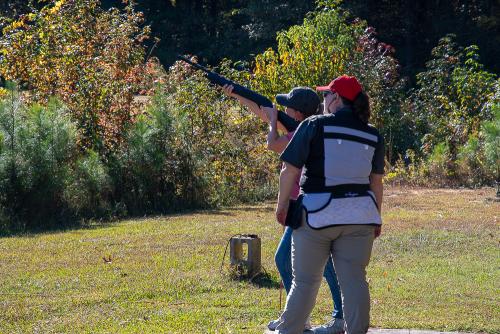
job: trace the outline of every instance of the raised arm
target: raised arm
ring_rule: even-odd
[[[233,93],[234,86],[230,85],[224,85],[222,89],[227,96],[235,98],[243,105],[247,107],[249,110],[255,114],[264,121],[267,122],[269,121],[266,114],[262,111],[256,103],[237,94]]]
[[[224,85],[222,89],[227,96],[235,98],[243,105],[245,106],[262,120],[267,123],[269,120],[267,113],[260,108],[255,102],[241,96],[233,92],[234,87],[231,85]],[[283,131],[286,131],[286,129],[282,124],[278,122],[278,128]]]
[[[289,141],[288,135],[279,136],[277,126],[278,126],[277,117],[277,112],[276,108],[261,107],[262,111],[268,116],[270,122],[270,126],[269,131],[267,138],[267,148],[270,150],[278,153],[282,153],[286,147]]]

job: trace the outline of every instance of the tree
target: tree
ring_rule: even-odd
[[[120,142],[126,125],[134,118],[131,107],[133,96],[138,90],[138,86],[144,67],[145,51],[142,44],[149,34],[149,27],[141,28],[142,15],[134,10],[133,6],[129,5],[122,11],[115,8],[106,11],[100,8],[99,0],[60,0],[51,2],[39,10],[35,9],[30,13],[21,17],[4,28],[1,40],[2,48],[0,58],[0,74],[7,79],[19,82],[31,91],[31,99],[45,104],[49,97],[57,95],[68,106],[81,134],[80,147],[102,151],[107,151]]]
[[[470,135],[477,135],[480,129],[480,125],[483,120],[491,119],[492,115],[487,113],[483,107],[493,93],[495,88],[496,75],[485,71],[483,65],[479,62],[478,47],[473,45],[464,49],[458,46],[453,35],[449,35],[441,40],[433,50],[433,59],[428,62],[426,71],[417,74],[417,81],[419,88],[413,94],[412,100],[414,104],[416,120],[421,123],[423,139],[424,152],[429,153],[436,144],[443,142],[448,144],[452,161],[456,159],[459,148],[467,143]]]
[[[383,0],[379,1],[356,0],[352,1],[344,1],[342,7],[351,11],[354,15],[366,20],[378,30],[380,38],[395,46],[397,58],[402,62],[402,74],[411,78],[413,85],[416,73],[424,69],[426,60],[439,39],[450,33],[455,34],[457,42],[462,45],[478,45],[482,52],[481,56],[486,66],[496,74],[500,70],[498,60],[500,58],[498,45],[500,44],[500,2],[493,0],[461,0],[457,1],[447,0],[425,0],[421,1],[403,0]]]

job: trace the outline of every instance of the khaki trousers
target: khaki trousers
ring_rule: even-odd
[[[331,252],[342,295],[343,307],[347,334],[364,334],[368,331],[370,304],[369,289],[366,280],[366,268],[369,262],[374,238],[374,226],[366,225],[347,225],[331,227],[319,230],[313,230],[303,221],[302,226],[292,232],[292,260],[293,280],[291,290],[287,297],[285,309],[281,316],[281,322],[276,329],[278,334],[297,334],[302,333],[306,319],[313,309],[322,278],[323,269]]]

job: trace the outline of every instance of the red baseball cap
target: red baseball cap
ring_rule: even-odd
[[[330,91],[339,95],[351,101],[353,101],[356,97],[362,90],[362,88],[356,77],[352,76],[343,75],[339,77],[330,82],[329,86],[322,86],[316,87],[316,91]]]

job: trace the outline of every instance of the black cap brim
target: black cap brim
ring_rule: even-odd
[[[288,94],[277,94],[276,97],[276,102],[281,105],[286,107],[290,107],[289,102],[290,104],[290,99]]]

